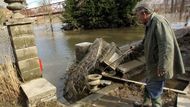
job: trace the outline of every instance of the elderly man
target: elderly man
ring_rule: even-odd
[[[145,59],[146,63],[146,73],[147,77],[144,95],[144,101],[141,103],[135,102],[134,105],[137,106],[146,107],[144,106],[160,107],[162,106],[161,95],[163,91],[165,80],[170,79],[172,78],[174,74],[179,73],[185,73],[184,66],[182,58],[180,51],[174,32],[170,26],[170,25],[167,20],[163,17],[153,12],[153,10],[146,4],[141,4],[135,8],[135,12],[139,20],[145,27],[145,36],[141,44],[137,46],[136,46],[131,50],[138,52],[144,50]]]

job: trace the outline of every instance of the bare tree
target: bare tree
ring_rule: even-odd
[[[46,13],[49,19],[51,31],[53,32],[52,19],[53,21],[53,10],[51,6],[51,1],[53,0],[42,0],[39,2],[42,7],[41,6],[42,11]]]
[[[174,11],[174,0],[171,0],[171,13],[175,12]]]
[[[181,21],[182,15],[183,11],[184,12],[185,0],[183,0],[181,1],[180,10],[180,14],[179,18]]]
[[[178,9],[178,0],[175,0],[175,4],[174,9],[175,13]]]

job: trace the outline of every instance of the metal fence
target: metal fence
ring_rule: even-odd
[[[10,40],[8,33],[7,28],[6,26],[0,26],[0,64],[3,64],[4,62],[5,57],[8,56],[6,57],[11,57],[12,62],[15,62],[15,58],[14,57],[12,48]]]

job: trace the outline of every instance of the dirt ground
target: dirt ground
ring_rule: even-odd
[[[116,96],[122,99],[129,99],[133,101],[138,101],[142,102],[143,100],[144,87],[139,85],[133,84],[125,84],[121,87],[120,87],[116,90],[109,94],[109,95],[114,96]],[[162,99],[163,107],[167,107],[171,106],[173,107],[176,103],[177,94],[175,92],[169,91],[164,91],[162,97]]]

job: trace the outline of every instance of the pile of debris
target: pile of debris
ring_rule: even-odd
[[[65,79],[66,79],[65,83],[64,96],[70,103],[74,102],[88,95],[92,92],[91,89],[91,87],[89,85],[89,79],[87,79],[87,78],[89,74],[93,74],[95,73],[100,74],[104,71],[106,71],[115,70],[118,65],[122,62],[124,56],[120,49],[114,44],[116,43],[108,43],[102,39],[101,38],[97,38],[90,46],[87,50],[88,50],[81,60],[82,61],[77,61],[72,65],[70,66],[69,70],[67,70]],[[95,84],[97,83],[92,83],[91,81],[91,84]]]
[[[110,93],[110,95],[119,97],[127,98],[131,96],[139,98],[136,99],[142,99],[143,92],[143,88],[140,86],[144,86],[143,79],[144,79],[143,74],[145,70],[145,65],[144,58],[140,56],[144,53],[136,53],[136,55],[132,54],[130,50],[130,45],[134,46],[139,44],[141,42],[136,42],[126,46],[118,48],[115,43],[108,43],[102,39],[98,37],[93,43],[77,44],[76,51],[77,49],[76,56],[76,62],[72,65],[70,67],[67,71],[65,79],[64,97],[71,103],[78,101],[78,100],[87,96],[93,92],[92,90],[96,90],[98,89],[97,85],[102,84],[102,79],[100,82],[100,78],[107,79],[111,79],[111,82],[115,82],[124,84],[128,84],[123,87],[121,87],[116,90],[117,95]],[[187,31],[183,36],[178,30],[176,33],[177,37],[186,67],[186,71],[189,71],[190,50],[189,43],[190,45],[189,39],[190,41],[190,35]],[[164,87],[164,93],[163,97],[164,101],[163,104],[167,106],[171,106],[175,105],[177,95],[176,93],[186,94],[182,88],[182,91],[177,89],[168,87]],[[181,80],[190,81],[189,76],[190,76],[190,72],[188,72],[184,75],[180,75],[176,78],[179,80],[179,85]],[[185,86],[185,90],[186,90],[188,83],[184,82]],[[111,84],[107,81],[103,81],[105,84]],[[122,64],[123,61],[126,64]]]

